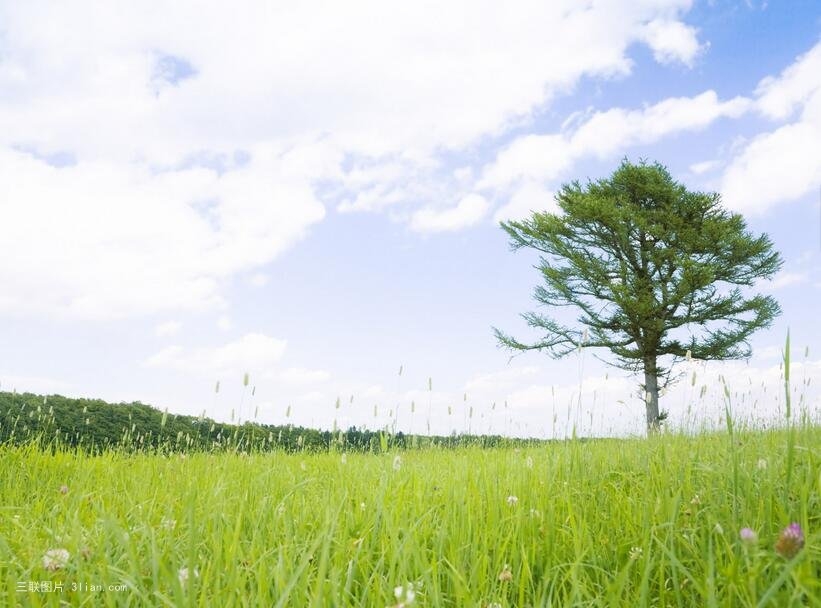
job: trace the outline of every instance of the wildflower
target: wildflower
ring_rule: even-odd
[[[740,530],[739,534],[740,538],[744,543],[748,545],[752,545],[756,544],[758,540],[758,536],[756,532],[750,528],[746,527]]]
[[[198,578],[199,576],[198,570],[196,568],[191,571],[186,567],[178,569],[178,578],[181,585],[185,585],[191,577]]]
[[[507,497],[507,502],[509,506],[516,506],[518,502],[518,497],[514,496],[515,495],[511,495]]]
[[[534,508],[531,508],[530,511],[530,516],[533,517],[537,518],[541,518],[541,514],[540,511]]]
[[[406,587],[400,586],[395,587],[394,592],[395,597],[398,602],[395,606],[395,608],[404,608],[413,604],[416,596],[413,583],[408,583]]]
[[[367,510],[366,509],[366,504],[365,502],[361,502],[360,505],[360,509],[363,511]]]
[[[714,531],[716,534],[723,535],[724,531],[723,532],[723,527],[719,524],[721,523],[716,523],[714,527]]]
[[[341,464],[343,464],[343,465],[347,463],[347,457],[346,453],[342,453],[341,458]]]
[[[696,506],[701,504],[700,498],[698,494],[694,495],[690,502],[690,504]]]
[[[504,567],[498,576],[498,580],[501,582],[509,582],[513,580],[513,575],[509,565],[505,563]]]
[[[775,545],[776,552],[786,559],[792,559],[804,547],[804,537],[803,532],[799,524],[794,522],[782,530]]]
[[[525,464],[528,469],[532,469],[534,465],[534,463],[532,457],[528,456],[525,461]]]
[[[757,461],[757,468],[760,470],[766,470],[768,466],[768,462],[766,459],[762,458]]]
[[[643,554],[643,549],[637,546],[633,546],[629,552],[629,556],[630,560],[635,561],[641,558]]]
[[[398,471],[401,469],[402,463],[401,457],[398,455],[396,455],[393,460],[393,467],[394,471]]]
[[[67,565],[70,555],[66,549],[59,548],[57,549],[49,549],[44,555],[42,559],[43,567],[47,570],[52,572],[63,568]]]
[[[61,485],[59,490],[61,494],[65,495],[66,494],[68,493],[69,489],[67,485]]]
[[[168,518],[163,517],[160,523],[161,528],[168,530],[173,530],[176,526],[176,520]]]

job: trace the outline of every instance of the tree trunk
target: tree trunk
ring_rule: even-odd
[[[644,357],[645,387],[645,396],[647,433],[650,435],[658,431],[660,427],[658,397],[658,391],[657,362],[655,356]]]

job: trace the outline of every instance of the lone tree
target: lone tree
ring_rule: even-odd
[[[528,345],[494,328],[499,343],[515,351],[538,350],[558,359],[583,346],[609,348],[616,361],[607,363],[636,373],[642,371],[648,434],[660,428],[659,391],[671,382],[670,372],[676,361],[686,357],[706,360],[747,358],[750,354],[749,335],[770,324],[781,308],[771,296],[756,295],[746,298],[740,287],[751,287],[758,278],[770,279],[783,263],[767,235],[755,236],[747,231],[743,216],[723,210],[718,193],[691,192],[674,180],[661,164],[632,164],[625,159],[611,177],[582,185],[577,181],[562,186],[555,198],[562,213],[533,212],[529,220],[502,222],[501,227],[510,235],[511,249],[531,248],[541,253],[539,268],[543,281],[534,291],[535,300],[546,307],[572,306],[580,311],[578,328],[569,328],[540,313],[529,312],[522,315],[528,325],[541,331],[544,337]],[[660,366],[661,358],[668,357],[668,368]]]

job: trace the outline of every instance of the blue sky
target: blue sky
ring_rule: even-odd
[[[535,352],[515,357],[495,346],[491,325],[528,337],[517,314],[532,309],[533,255],[510,252],[498,222],[552,206],[552,193],[565,181],[608,176],[623,158],[660,160],[689,188],[722,192],[726,206],[746,216],[750,230],[769,233],[786,264],[774,281],[760,287],[778,299],[784,312],[771,329],[755,335],[751,361],[685,364],[687,378],[661,400],[676,427],[716,421],[724,406],[719,376],[731,385],[740,417],[775,417],[783,408],[778,355],[788,328],[792,331],[795,382],[808,407],[819,408],[821,330],[816,311],[821,291],[821,12],[814,3],[614,1],[585,5],[575,2],[395,6],[373,2],[290,6],[243,2],[230,11],[194,3],[144,3],[138,6],[0,4],[0,388],[147,402],[172,412],[207,415],[223,421],[240,415],[267,423],[380,427],[388,424],[407,431],[485,431],[560,437],[575,425],[584,434],[641,433],[644,419],[635,379],[583,352],[557,362]],[[249,372],[255,395],[243,397],[243,373]],[[703,384],[707,394],[688,410]]]

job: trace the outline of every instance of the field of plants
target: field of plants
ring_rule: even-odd
[[[91,456],[78,451],[7,445],[0,448],[0,606],[488,606],[821,606],[821,428],[804,425],[778,431],[740,431],[730,426],[725,432],[692,436],[664,433],[649,439],[569,441],[523,447],[396,450],[380,454],[327,451],[323,453],[129,453],[112,450]]]

